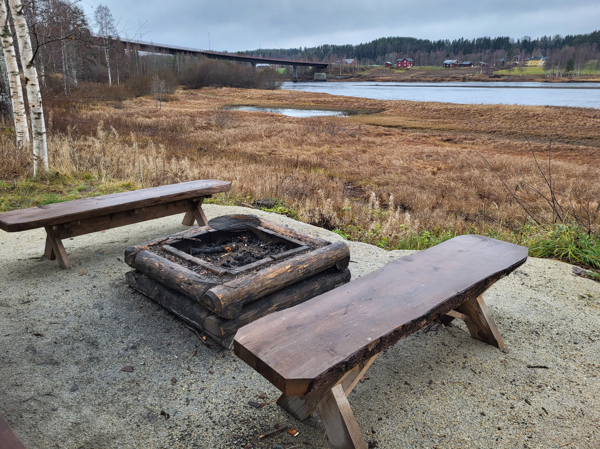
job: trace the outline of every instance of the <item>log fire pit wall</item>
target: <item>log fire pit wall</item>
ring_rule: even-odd
[[[350,257],[348,246],[343,242],[333,243],[307,235],[252,215],[221,216],[210,221],[207,227],[193,229],[127,248],[124,259],[135,271],[127,273],[127,281],[134,288],[157,302],[187,322],[225,346],[229,345],[238,328],[267,314],[293,306],[350,281],[349,263]]]

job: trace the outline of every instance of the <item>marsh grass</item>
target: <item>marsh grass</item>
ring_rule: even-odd
[[[28,155],[13,148],[11,130],[0,133],[0,176],[7,186],[0,188],[2,210],[121,189],[140,188],[199,179],[224,179],[233,181],[233,189],[210,200],[223,204],[250,204],[259,199],[272,199],[275,205],[272,210],[337,232],[349,239],[371,243],[387,249],[424,249],[459,234],[478,233],[540,248],[540,254],[593,266],[594,253],[587,259],[574,251],[541,249],[543,239],[561,241],[558,234],[547,234],[553,227],[533,228],[527,215],[474,149],[483,154],[511,190],[526,183],[541,191],[545,185],[536,168],[529,145],[537,152],[545,150],[549,136],[558,136],[553,147],[552,177],[567,199],[576,193],[592,212],[590,219],[597,230],[600,193],[598,152],[600,129],[600,112],[570,108],[537,108],[427,104],[389,102],[282,91],[211,88],[176,92],[180,100],[164,104],[158,111],[149,97],[124,100],[120,109],[113,108],[114,100],[95,103],[49,102],[49,130],[48,141],[52,179],[29,181],[31,166]],[[343,118],[298,119],[270,114],[228,111],[221,108],[234,104],[250,104],[270,107],[278,105],[380,112]],[[552,224],[553,216],[545,201],[528,188],[516,192],[535,214]],[[376,124],[383,118],[395,123],[415,122],[414,129]],[[574,238],[570,245],[585,248],[584,240]],[[518,136],[520,128],[530,142]],[[586,189],[577,189],[584,181]]]
[[[30,178],[8,181],[0,181],[0,211],[19,209],[87,197],[102,195],[135,189],[135,186],[128,182],[118,181],[102,182],[90,175],[82,174],[75,177],[52,173],[36,179]]]
[[[535,257],[552,258],[568,262],[580,266],[600,269],[600,237],[595,234],[589,234],[583,229],[574,224],[565,225],[559,224],[546,229],[533,228],[531,234],[526,242],[530,250],[530,255]]]

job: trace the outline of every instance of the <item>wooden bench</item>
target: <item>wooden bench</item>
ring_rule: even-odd
[[[473,338],[500,348],[505,345],[481,296],[493,283],[510,273],[527,260],[528,248],[475,235],[467,235],[454,238],[427,250],[395,260],[382,268],[357,280],[289,309],[269,315],[243,327],[237,332],[234,342],[235,354],[283,392],[277,403],[296,418],[302,420],[318,409],[331,444],[337,448],[367,448],[347,399],[348,395],[381,351],[436,320],[458,318],[464,320]]]
[[[25,449],[25,447],[19,440],[2,415],[0,413],[0,449]]]
[[[215,180],[200,180],[176,184],[81,199],[0,213],[0,229],[9,232],[18,232],[44,227],[47,233],[45,257],[52,260],[57,259],[60,266],[66,269],[72,268],[61,239],[68,238],[186,212],[182,223],[191,227],[196,220],[199,226],[205,226],[207,221],[201,206],[204,199],[214,194],[231,190],[231,182]]]

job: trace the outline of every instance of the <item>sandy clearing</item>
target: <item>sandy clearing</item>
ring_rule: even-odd
[[[278,425],[293,426],[301,432],[296,439],[284,433],[261,442],[252,441],[255,447],[329,447],[318,415],[299,424],[274,404],[256,410],[246,403],[264,394],[264,401],[276,399],[278,391],[227,350],[203,346],[188,328],[143,296],[133,292],[125,285],[124,274],[130,268],[122,262],[124,247],[183,229],[177,216],[76,238],[65,243],[74,267],[71,271],[61,270],[55,262],[40,261],[45,236],[40,230],[17,234],[0,233],[0,411],[28,448],[242,448],[256,436]],[[571,266],[560,262],[532,259],[484,295],[510,351],[509,355],[470,339],[463,325],[416,333],[385,352],[369,371],[370,379],[357,386],[350,399],[364,436],[384,448],[559,448],[596,448],[600,446],[600,284],[571,275]],[[353,278],[363,275],[408,252],[387,252],[369,245],[350,242]],[[331,240],[340,240],[338,235],[276,215],[241,208],[206,205],[208,218],[228,213],[252,212]],[[126,365],[135,366],[133,374],[120,371]],[[526,365],[545,366],[549,369],[531,369]]]

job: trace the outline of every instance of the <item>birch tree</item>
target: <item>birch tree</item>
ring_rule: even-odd
[[[42,171],[49,171],[46,138],[46,131],[42,105],[42,99],[37,72],[34,62],[33,51],[30,38],[28,26],[24,14],[22,0],[9,0],[9,4],[13,20],[20,52],[21,62],[24,74],[27,97],[30,113],[30,118],[32,129],[33,152],[34,166],[34,176],[37,176],[41,166]]]
[[[13,38],[9,24],[7,7],[4,0],[0,0],[0,19],[2,47],[5,60],[9,84],[9,90],[12,108],[17,147],[28,149],[30,137],[20,76],[14,45]]]
[[[97,29],[97,35],[102,38],[104,45],[105,60],[107,64],[109,85],[112,85],[111,71],[110,66],[110,43],[113,36],[117,34],[114,19],[108,7],[99,4],[94,14],[94,18]]]

